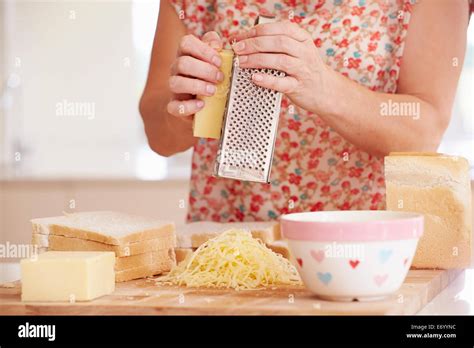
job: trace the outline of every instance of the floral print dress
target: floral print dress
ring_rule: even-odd
[[[218,146],[218,140],[200,139],[194,148],[187,221],[209,220],[225,222],[242,221],[262,221],[276,219],[282,214],[302,211],[384,209],[384,191],[383,158],[375,157],[359,149],[344,139],[315,114],[292,105],[288,98],[283,97],[270,183],[264,184],[212,177],[212,169]],[[243,29],[250,29],[259,13],[270,13],[284,19],[290,19],[308,31],[325,62],[333,69],[371,90],[395,94],[413,0],[307,0],[299,1],[235,0],[170,0],[189,32],[199,37],[211,30],[217,31],[226,43],[231,35]]]

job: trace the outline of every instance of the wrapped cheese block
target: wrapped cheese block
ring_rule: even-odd
[[[417,251],[412,266],[416,268],[437,268],[444,269],[469,267],[471,260],[472,217],[470,178],[469,173],[469,163],[465,158],[433,153],[391,153],[385,160],[385,172],[387,209],[417,212],[424,214],[425,220],[424,233],[419,242]]]
[[[219,139],[220,137],[222,125],[230,84],[233,61],[233,50],[222,50],[220,53],[222,64],[220,68],[224,75],[224,79],[217,86],[217,90],[213,96],[199,96],[198,98],[205,102],[204,108],[197,112],[194,117],[193,132],[195,137]]]

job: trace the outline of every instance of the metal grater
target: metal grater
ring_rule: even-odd
[[[280,112],[281,98],[281,93],[257,86],[251,80],[252,73],[259,72],[281,77],[286,75],[282,72],[271,69],[243,69],[238,66],[237,58],[235,58],[231,77],[230,90],[227,102],[216,161],[215,160],[214,176],[240,180],[269,183],[275,142]],[[273,22],[275,18],[259,16],[255,24]]]

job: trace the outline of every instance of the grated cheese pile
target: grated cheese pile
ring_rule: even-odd
[[[179,285],[185,285],[189,287],[203,287],[232,288],[236,290],[262,289],[268,286],[280,284],[289,285],[301,284],[301,280],[294,266],[286,259],[270,250],[260,240],[254,239],[249,231],[233,229],[225,232],[201,245],[196,251],[171,270],[169,274],[158,279],[157,282]]]

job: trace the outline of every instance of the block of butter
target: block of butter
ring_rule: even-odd
[[[438,268],[443,269],[468,267],[471,262],[471,250],[472,230],[471,193],[468,161],[464,158],[433,153],[391,153],[385,159],[385,171],[387,210],[399,210],[423,213],[425,220],[424,233],[419,242],[416,254],[412,264],[414,268]]]
[[[218,84],[216,93],[212,96],[199,96],[197,97],[205,102],[204,107],[194,115],[193,134],[195,137],[219,139],[220,137],[223,119],[229,91],[230,87],[233,61],[233,50],[221,50],[220,55],[222,60],[222,64],[220,68],[224,75],[224,79]]]
[[[82,301],[88,301],[113,292],[115,288],[115,274],[114,270],[115,256],[114,252],[77,252],[49,251],[28,259],[21,260],[22,301],[65,301],[69,302]]]

